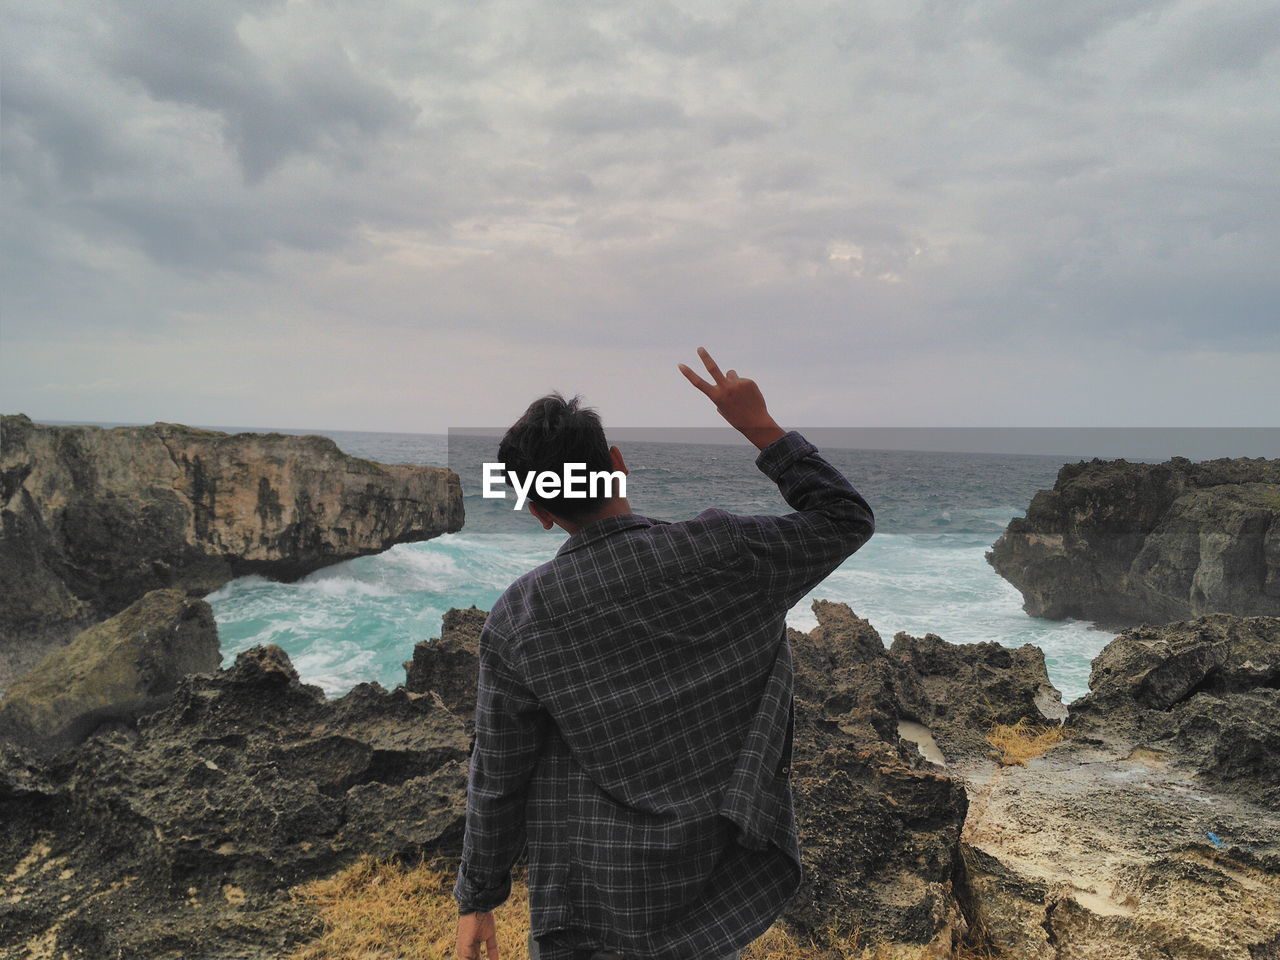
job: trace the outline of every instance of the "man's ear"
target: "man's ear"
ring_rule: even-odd
[[[628,470],[618,447],[614,444],[609,450],[611,462],[615,471],[619,471],[626,475],[630,474]]]
[[[551,530],[555,523],[553,516],[540,506],[529,501],[527,505],[530,512],[541,524],[547,530]]]

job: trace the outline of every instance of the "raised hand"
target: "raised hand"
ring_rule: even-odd
[[[753,380],[739,377],[733,368],[724,374],[705,348],[699,346],[697,351],[713,381],[709,383],[683,363],[677,365],[681,373],[713,402],[721,416],[758,448],[762,450],[785,433],[770,415],[759,387]]]

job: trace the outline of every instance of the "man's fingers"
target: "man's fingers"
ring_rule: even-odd
[[[457,953],[459,960],[479,960],[480,956],[481,935],[480,931],[481,927],[474,915],[463,915],[459,921],[457,941]],[[496,949],[496,929],[493,937]],[[491,960],[497,960],[496,956],[491,954]]]
[[[707,369],[717,384],[722,383],[725,378],[719,367],[706,349],[702,347],[698,347],[697,351],[702,359]]]
[[[730,369],[725,374],[727,379],[732,380],[739,378],[735,369]]]
[[[488,960],[499,960],[498,939],[497,941],[496,930],[495,933],[487,942]]]
[[[689,367],[682,363],[677,366],[682,373],[692,384],[706,395],[710,396],[713,388]]]

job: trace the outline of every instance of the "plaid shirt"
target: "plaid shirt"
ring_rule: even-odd
[[[796,512],[783,516],[740,516],[710,508],[689,521],[670,523],[632,514],[607,517],[572,534],[551,560],[515,581],[495,604],[480,635],[475,738],[470,764],[464,848],[453,893],[462,913],[494,909],[510,896],[510,869],[527,845],[531,928],[545,960],[568,960],[574,948],[612,947],[627,956],[666,960],[719,955],[744,946],[768,929],[801,883],[802,871],[790,781],[793,722],[791,649],[785,631],[785,614],[873,534],[875,518],[863,497],[794,430],[762,450],[756,462]]]

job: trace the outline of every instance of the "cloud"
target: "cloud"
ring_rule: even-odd
[[[1121,24],[1136,23],[1147,31],[1171,5],[1163,0],[1078,0],[1074,3],[1045,5],[1033,12],[1013,0],[1001,0],[986,5],[968,5],[976,22],[1022,66],[1038,74],[1045,60],[1076,56],[1085,52],[1085,48]]]
[[[358,70],[338,36],[296,38],[269,28],[274,4],[179,4],[139,5],[122,2],[115,7],[107,35],[99,53],[112,76],[137,81],[153,99],[208,110],[219,117],[226,141],[234,147],[249,185],[255,184],[292,157],[312,155],[351,166],[359,166],[369,142],[391,127],[412,122],[413,107],[384,84]]]
[[[3,406],[21,408],[33,397],[71,418],[93,391],[23,391],[75,381],[57,360],[59,343],[116,343],[99,369],[77,366],[84,384],[136,384],[136,395],[176,396],[175,381],[134,357],[209,358],[201,390],[214,423],[230,394],[212,383],[246,383],[234,359],[297,344],[298,375],[260,383],[264,424],[276,408],[306,412],[299,385],[357,359],[351,393],[396,396],[377,367],[406,376],[393,344],[487,344],[486,384],[501,379],[513,396],[540,389],[548,365],[582,376],[615,355],[618,401],[643,421],[645,364],[701,340],[741,349],[744,364],[813,384],[813,409],[864,410],[857,379],[931,381],[955,357],[1013,387],[1012,367],[1074,364],[1036,411],[1096,410],[1073,392],[1098,389],[1078,372],[1091,356],[1150,357],[1127,367],[1135,410],[1165,390],[1154,381],[1206,354],[1271,357],[1280,351],[1280,281],[1271,263],[1280,244],[1280,173],[1272,155],[1280,125],[1273,5],[1182,0],[1030,6],[997,0],[951,3],[640,5],[507,0],[501,3],[302,3],[142,4],[77,0],[17,0],[11,5],[3,81]],[[999,407],[987,389],[960,375],[945,389],[912,391],[912,417],[996,416]],[[1257,408],[1261,379],[1244,377],[1201,399],[1225,422]],[[470,369],[423,358],[439,395],[488,402]],[[984,366],[972,351],[1007,358]]]

